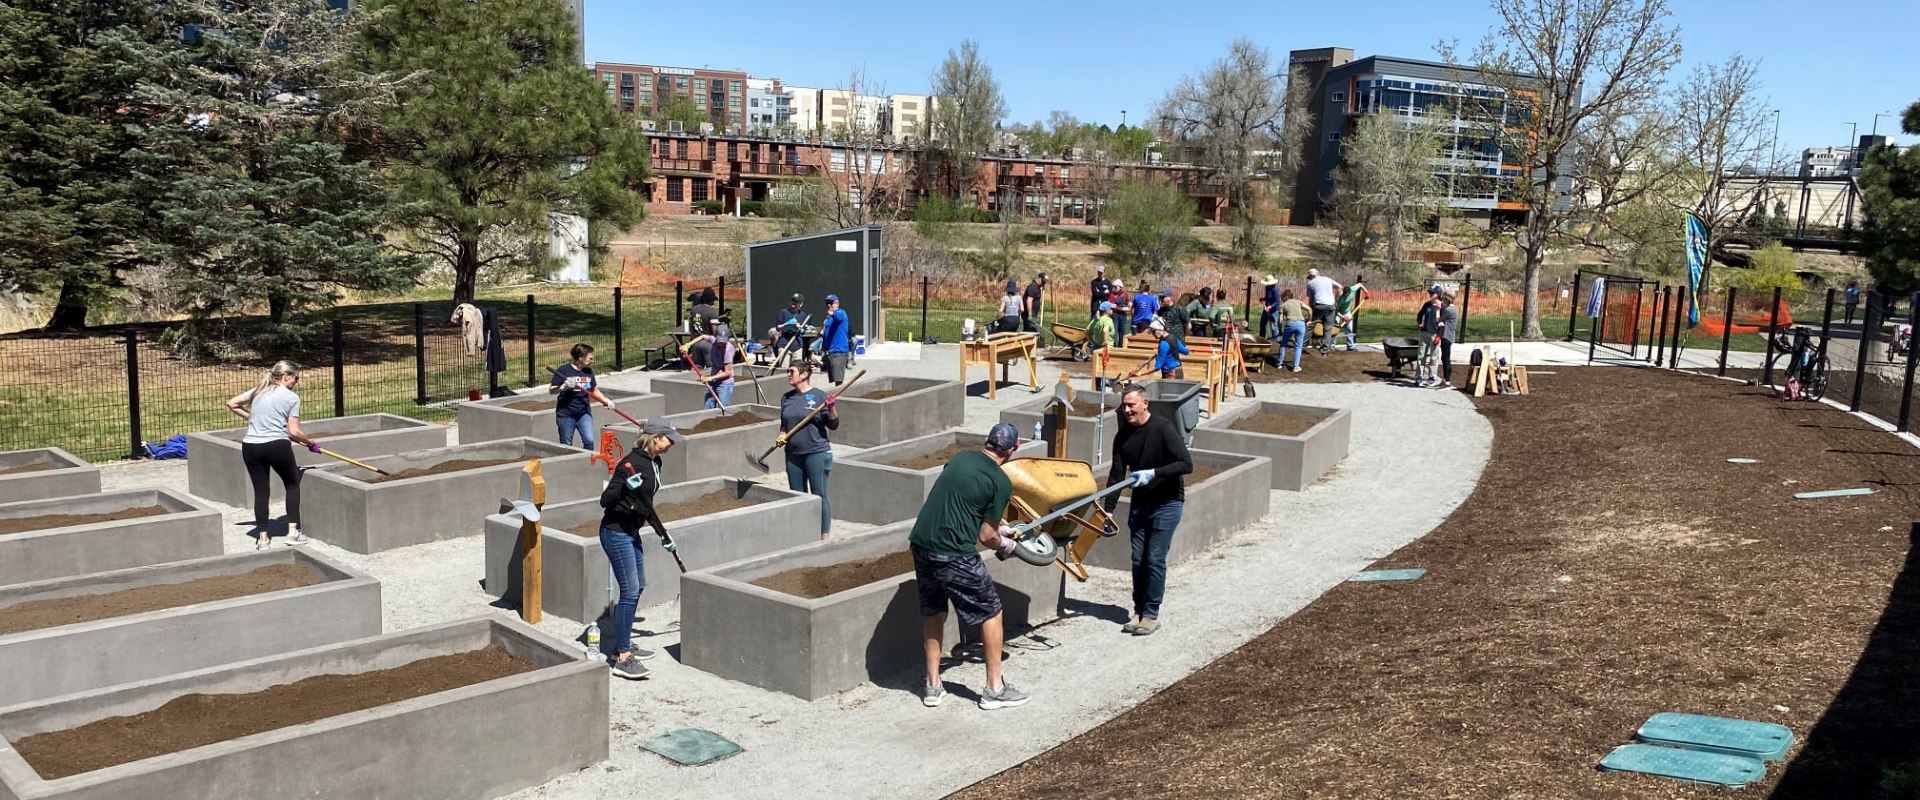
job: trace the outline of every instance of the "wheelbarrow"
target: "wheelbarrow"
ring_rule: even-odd
[[[1402,366],[1416,364],[1420,358],[1421,344],[1417,339],[1406,337],[1390,337],[1381,342],[1388,359],[1391,372],[1389,377],[1399,379],[1406,377],[1401,373]]]
[[[1280,348],[1279,343],[1261,338],[1243,334],[1238,343],[1247,368],[1253,371],[1259,371],[1278,356]]]
[[[1075,362],[1085,362],[1091,358],[1090,337],[1087,329],[1058,322],[1050,323],[1050,332]]]
[[[1002,470],[1012,483],[1012,497],[1005,514],[1006,522],[1016,528],[1016,556],[1033,565],[1058,564],[1067,574],[1084,583],[1090,577],[1083,560],[1098,539],[1115,535],[1118,529],[1099,501],[1128,487],[1125,482],[1100,490],[1090,465],[1083,461],[1046,458],[1020,458],[1003,463]]]

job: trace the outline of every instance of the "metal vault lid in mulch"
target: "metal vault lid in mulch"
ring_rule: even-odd
[[[1794,499],[1818,499],[1835,497],[1862,496],[1875,494],[1873,489],[1863,487],[1844,489],[1804,492],[1795,494]]]
[[[1705,752],[1741,756],[1768,761],[1783,758],[1793,741],[1793,734],[1789,728],[1779,724],[1675,712],[1663,712],[1654,715],[1636,731],[1635,741]]]
[[[741,752],[740,746],[713,733],[700,729],[690,729],[677,730],[641,743],[640,748],[657,754],[684,766],[695,766],[719,760]]]
[[[1412,581],[1420,578],[1428,571],[1423,568],[1407,569],[1368,570],[1357,573],[1347,580],[1350,582]]]
[[[1598,764],[1601,771],[1635,772],[1694,782],[1738,788],[1764,777],[1765,769],[1763,762],[1754,758],[1643,744],[1629,744],[1614,749]]]

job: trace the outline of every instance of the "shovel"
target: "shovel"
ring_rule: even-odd
[[[750,463],[763,474],[770,472],[770,468],[765,463],[765,459],[782,445],[778,442],[756,457],[750,450],[745,453]],[[835,398],[854,385],[864,374],[865,370],[863,369],[854,374],[840,387],[831,393],[830,397]],[[824,403],[815,408],[807,414],[791,429],[796,431],[806,426],[819,413],[827,407]]]
[[[1254,398],[1256,394],[1255,388],[1250,379],[1245,360],[1244,351],[1240,340],[1236,337],[1233,341],[1233,345],[1240,368],[1242,380],[1241,385],[1244,396],[1248,398]]]

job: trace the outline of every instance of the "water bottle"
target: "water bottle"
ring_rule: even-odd
[[[1043,437],[1043,428],[1042,421],[1035,421],[1033,428],[1033,441],[1040,441]]]
[[[586,632],[585,645],[587,659],[591,660],[600,656],[601,633],[596,621],[590,624]]]

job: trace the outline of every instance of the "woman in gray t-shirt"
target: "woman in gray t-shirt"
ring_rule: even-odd
[[[320,453],[320,445],[303,434],[299,424],[301,401],[294,389],[299,380],[299,368],[291,362],[282,360],[274,364],[269,373],[256,387],[233,397],[226,404],[231,412],[248,421],[242,441],[242,457],[253,489],[255,536],[258,550],[269,546],[268,519],[270,493],[269,472],[277,474],[284,485],[289,530],[287,544],[301,545],[310,541],[300,529],[299,494],[300,472],[291,446],[296,441],[315,453]]]

